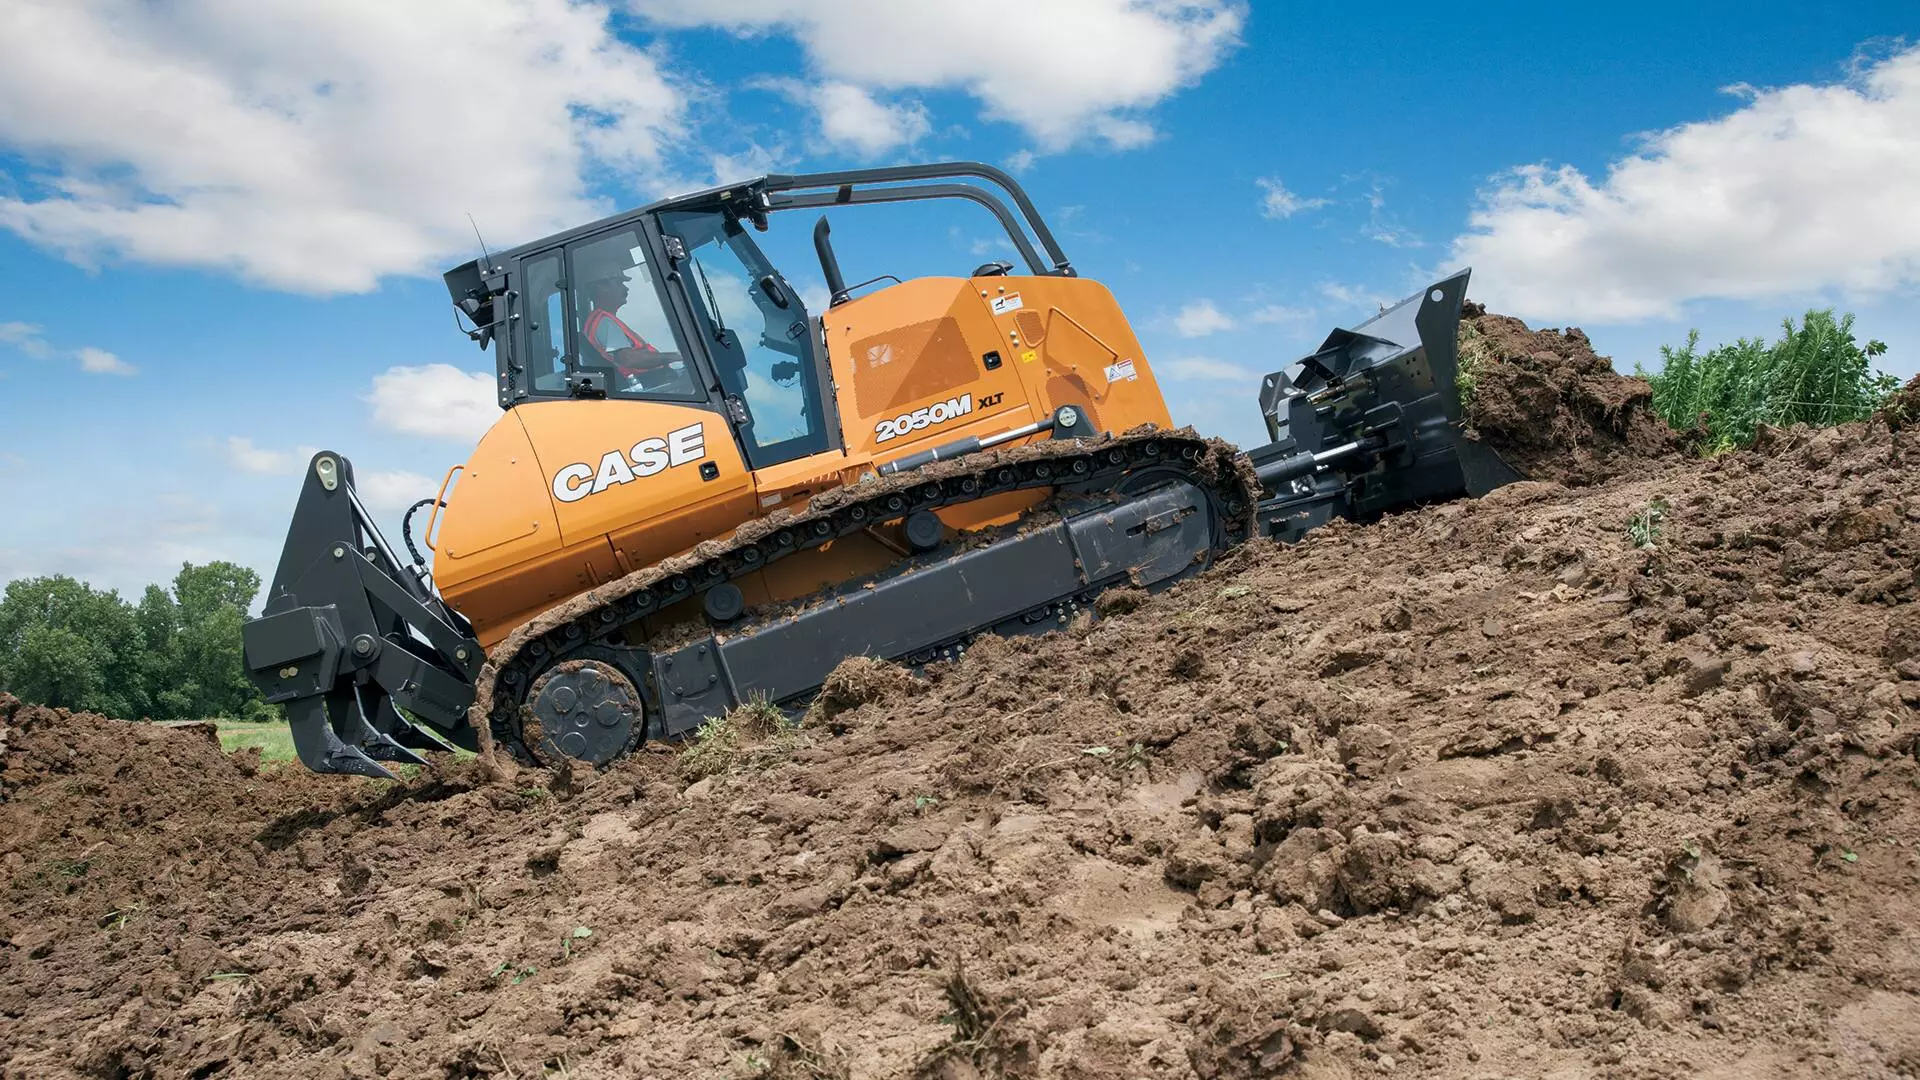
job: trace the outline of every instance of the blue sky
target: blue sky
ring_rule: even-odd
[[[1259,441],[1256,379],[1433,275],[1473,263],[1475,296],[1538,325],[1580,325],[1625,369],[1698,326],[1709,341],[1776,331],[1781,316],[1837,304],[1888,345],[1887,371],[1920,371],[1920,49],[1920,11],[1913,4],[1289,5],[1218,0],[1032,0],[1013,21],[984,6],[869,0],[506,0],[308,5],[196,0],[161,6],[101,0],[1,0],[0,127],[0,579],[63,571],[128,592],[169,577],[183,559],[235,558],[270,575],[306,455],[321,445],[348,452],[383,511],[426,495],[492,417],[489,358],[456,333],[437,270],[474,255],[468,212],[496,248],[718,178],[955,157],[1015,168],[1084,274],[1109,283],[1131,315],[1180,419],[1249,445]],[[849,277],[962,272],[999,253],[987,215],[963,208],[834,221]],[[818,288],[800,215],[774,219],[791,278]]]

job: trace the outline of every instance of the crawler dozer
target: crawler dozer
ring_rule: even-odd
[[[1272,442],[1245,454],[1174,425],[1152,368],[1109,290],[1079,275],[1017,181],[989,165],[954,163],[804,175],[771,175],[666,200],[458,266],[444,275],[463,330],[495,355],[500,416],[463,465],[402,521],[407,559],[386,541],[356,492],[352,463],[331,450],[312,457],[263,614],[243,629],[247,666],[269,701],[285,705],[299,757],[313,771],[389,776],[383,763],[419,761],[422,751],[491,743],[530,763],[610,763],[650,739],[676,739],[747,700],[801,708],[840,660],[862,654],[915,666],[960,655],[977,636],[1043,633],[1087,613],[1105,589],[1161,590],[1206,569],[1222,551],[1260,535],[1290,541],[1334,517],[1356,519],[1484,491],[1516,477],[1491,451],[1464,437],[1455,383],[1457,326],[1468,273],[1441,280],[1263,379],[1258,400]],[[829,298],[814,312],[754,238],[779,214],[925,199],[970,199],[998,219],[1022,265],[993,261],[965,275],[846,284],[824,215],[812,231]],[[423,509],[431,571],[411,531]]]

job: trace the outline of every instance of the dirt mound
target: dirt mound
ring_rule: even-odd
[[[1920,801],[1920,580],[1920,435],[1877,427],[1771,433],[1763,448],[1575,489],[1540,481],[1362,527],[1337,523],[1293,548],[1249,545],[1203,576],[1043,638],[984,641],[914,682],[868,664],[844,670],[835,719],[740,767],[695,780],[671,751],[647,752],[604,773],[511,773],[485,784],[466,766],[395,785],[254,768],[217,755],[204,734],[15,709],[3,752],[0,1076],[847,1077],[1887,1076],[1920,1071]]]
[[[124,879],[138,886],[125,900],[138,905],[163,883],[144,879],[157,862],[196,861],[208,821],[229,817],[251,802],[246,789],[257,777],[257,756],[230,756],[222,752],[212,725],[155,726],[26,705],[0,693],[0,861],[17,895],[24,882],[44,887],[31,889],[40,908],[79,912],[90,876]],[[0,940],[14,939],[22,929],[8,921],[10,913],[0,914]]]
[[[1531,330],[1520,319],[1487,312],[1482,305],[1468,302],[1463,309],[1460,333],[1461,369],[1473,388],[1466,417],[1471,431],[1532,478],[1583,486],[1633,472],[1677,452],[1683,439],[1651,410],[1651,386],[1643,379],[1617,374],[1608,358],[1595,353],[1587,336],[1579,328]]]

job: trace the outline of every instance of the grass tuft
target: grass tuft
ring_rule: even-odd
[[[1646,504],[1629,519],[1626,530],[1629,541],[1637,549],[1652,549],[1658,544],[1668,505],[1663,499],[1655,499]]]
[[[785,761],[807,743],[801,723],[768,702],[757,700],[749,702],[703,724],[685,746],[680,757],[680,768],[685,775],[695,780],[734,772],[763,770]]]
[[[1457,346],[1456,377],[1456,387],[1459,403],[1463,411],[1470,407],[1475,392],[1478,375],[1484,366],[1497,359],[1496,353],[1477,324],[1463,320],[1460,324]]]

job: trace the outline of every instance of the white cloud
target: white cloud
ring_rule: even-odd
[[[710,155],[709,162],[712,173],[712,184],[695,186],[715,186],[733,183],[776,171],[782,155],[782,150],[763,147],[755,142],[740,154],[724,154],[718,153]]]
[[[1151,124],[1142,120],[1112,116],[1096,116],[1090,123],[1091,130],[1114,148],[1121,150],[1134,149],[1150,144],[1157,136],[1157,132]]]
[[[1376,216],[1361,227],[1361,235],[1366,238],[1396,248],[1420,247],[1424,244],[1418,235],[1402,226]]]
[[[815,110],[822,134],[831,145],[871,158],[912,143],[925,136],[931,128],[926,109],[917,102],[893,105],[881,103],[867,90],[849,83],[835,81],[802,88],[799,95]]]
[[[1154,363],[1154,370],[1163,382],[1170,379],[1183,380],[1224,381],[1253,385],[1260,377],[1247,368],[1228,362],[1206,357],[1184,357]]]
[[[24,322],[13,321],[0,323],[0,343],[10,344],[23,354],[34,359],[50,359],[56,352],[44,338],[42,327]]]
[[[64,573],[135,600],[148,583],[169,583],[185,562],[201,564],[218,559],[236,560],[269,577],[285,526],[284,517],[279,522],[280,535],[269,539],[238,523],[220,507],[196,495],[164,491],[100,501],[75,500],[70,491],[57,492],[29,477],[20,494],[24,504],[16,507],[22,534],[51,538],[51,542],[0,549],[0,580]],[[283,506],[262,513],[285,514]]]
[[[1007,155],[1003,166],[1009,171],[1015,173],[1023,173],[1032,167],[1036,160],[1036,155],[1032,150],[1022,149]]]
[[[1255,309],[1247,315],[1246,322],[1258,325],[1278,325],[1313,322],[1319,314],[1312,307],[1298,307],[1270,304]]]
[[[961,89],[982,101],[988,117],[1011,122],[1029,133],[1043,149],[1059,150],[1092,137],[1118,147],[1135,146],[1152,137],[1151,126],[1139,114],[1211,71],[1236,44],[1248,10],[1245,0],[1050,0],[1003,12],[960,4],[903,3],[898,0],[626,0],[632,9],[666,27],[710,26],[738,33],[789,32],[800,42],[812,67],[826,78],[873,90]]]
[[[830,305],[831,295],[824,283],[809,279],[796,283],[796,287],[807,311],[815,313],[826,312]]]
[[[1869,296],[1920,283],[1920,214],[1914,211],[1914,193],[1920,190],[1920,46],[1857,65],[1844,82],[1773,89],[1729,88],[1746,103],[1724,117],[1686,124],[1646,136],[1640,151],[1614,163],[1597,183],[1572,166],[1528,165],[1498,177],[1471,218],[1472,231],[1454,240],[1452,261],[1474,265],[1476,293],[1502,309],[1530,317],[1620,322],[1676,317],[1683,302],[1703,298],[1758,299],[1836,290],[1851,296]]]
[[[500,416],[494,374],[464,371],[447,364],[428,365],[394,367],[374,377],[371,393],[365,398],[373,407],[373,421],[381,427],[401,433],[475,443]]]
[[[110,258],[224,270],[272,287],[319,293],[371,290],[383,275],[423,272],[472,247],[469,210],[490,235],[516,242],[605,213],[586,181],[635,184],[658,170],[664,140],[682,127],[683,93],[664,77],[650,55],[612,36],[606,7],[577,0],[343,0],[322,5],[196,0],[131,5],[113,0],[8,0],[0,49],[0,144],[52,171],[0,187],[0,225],[84,265]]]
[[[285,452],[257,447],[249,437],[231,436],[225,441],[228,460],[241,471],[258,474],[284,474],[293,471],[295,466],[291,455]]]
[[[1369,208],[1368,219],[1361,227],[1361,236],[1395,248],[1417,247],[1425,246],[1420,237],[1402,224],[1392,215],[1386,211],[1386,202],[1381,184],[1377,181],[1366,199]]]
[[[1185,305],[1176,315],[1174,321],[1175,327],[1182,337],[1194,338],[1232,329],[1236,324],[1235,320],[1219,310],[1210,299],[1202,299]]]
[[[1324,198],[1303,198],[1287,189],[1277,178],[1260,178],[1256,182],[1263,189],[1262,212],[1266,218],[1284,219],[1303,211],[1320,208],[1329,205],[1329,200]]]
[[[137,368],[108,351],[89,346],[77,349],[75,356],[84,372],[96,374],[109,374],[121,376],[131,376],[137,373]]]
[[[225,453],[230,464],[244,472],[262,475],[291,475],[299,472],[317,450],[310,447],[300,447],[288,452],[257,446],[249,437],[229,436],[225,443]]]
[[[70,351],[56,347],[43,336],[43,328],[39,325],[16,321],[0,323],[0,344],[9,345],[27,357],[38,360],[72,359],[84,373],[129,376],[137,374],[138,369],[112,353],[92,346],[86,346]]]
[[[1317,287],[1321,295],[1337,304],[1347,307],[1359,307],[1383,309],[1401,298],[1384,295],[1368,287],[1350,285],[1334,282],[1324,282]]]
[[[409,471],[389,470],[356,471],[354,483],[355,489],[370,510],[399,513],[405,510],[417,501],[434,497],[438,489],[438,483],[423,475]],[[423,528],[425,520],[423,516],[418,520]]]

